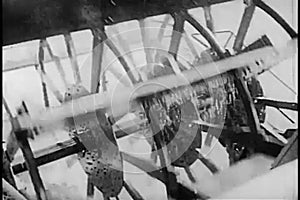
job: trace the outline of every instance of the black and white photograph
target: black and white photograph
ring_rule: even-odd
[[[298,200],[298,0],[2,0],[2,200],[210,200]]]

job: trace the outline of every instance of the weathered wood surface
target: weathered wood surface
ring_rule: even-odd
[[[208,1],[202,0],[183,0],[179,1],[175,0],[165,0],[167,1],[153,0],[149,1],[133,0],[119,1],[121,0],[110,1],[104,0],[100,1],[92,0],[87,1],[81,0],[28,0],[24,1],[20,0],[15,1],[7,0],[2,0],[3,20],[3,46],[47,37],[90,28],[82,14],[82,9],[88,6],[92,6],[97,9],[102,18],[98,19],[107,25],[114,24],[126,21],[138,19],[172,12],[177,10],[188,9],[199,7],[209,4],[216,4],[230,1],[232,0],[212,0]]]

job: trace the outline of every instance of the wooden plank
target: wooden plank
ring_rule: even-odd
[[[98,109],[104,108],[107,109],[108,114],[111,115],[111,105],[122,105],[127,101],[126,98],[132,94],[132,98],[133,100],[166,90],[166,88],[175,88],[186,85],[187,81],[191,83],[197,82],[229,71],[235,69],[243,68],[247,65],[254,73],[258,74],[263,72],[282,61],[294,55],[297,50],[297,38],[288,42],[287,46],[279,49],[276,49],[272,47],[266,47],[237,55],[216,62],[198,66],[192,69],[183,71],[181,76],[177,76],[172,74],[161,77],[142,83],[137,84],[131,88],[124,89],[113,94],[113,97],[110,93],[97,94],[83,97],[64,104],[61,106],[49,109],[40,113],[31,113],[33,123],[45,126],[51,125],[55,121],[56,127],[58,127],[56,123],[68,117],[72,117],[83,113],[92,112]],[[121,116],[127,113],[127,109],[125,107],[124,110],[120,109],[113,114]],[[26,128],[27,124],[23,124],[22,127]],[[36,118],[33,116],[39,116]]]

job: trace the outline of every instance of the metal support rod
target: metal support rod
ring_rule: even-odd
[[[278,13],[265,3],[261,0],[253,0],[253,3],[258,7],[268,14],[271,17],[289,34],[291,38],[297,38],[298,36],[298,35],[292,27],[281,17]]]
[[[249,28],[251,20],[252,20],[255,9],[255,4],[251,3],[253,4],[251,4],[245,8],[240,24],[237,35],[234,42],[233,49],[237,52],[241,51],[241,50],[243,46],[245,37]]]
[[[104,49],[104,45],[102,40],[99,40],[99,38],[94,36],[93,39],[93,47],[92,60],[91,79],[91,93],[98,93],[99,91],[100,82],[100,78],[102,66],[103,53]],[[104,27],[100,27],[103,29],[104,31]]]
[[[29,172],[33,185],[34,185],[34,189],[38,200],[47,200],[46,192],[36,164],[31,148],[27,139],[28,130],[19,130],[15,132],[18,142],[23,154],[28,170],[29,168]]]
[[[71,65],[73,72],[75,83],[77,84],[81,83],[80,71],[79,68],[76,56],[75,46],[74,45],[71,34],[70,33],[66,33],[65,35],[64,33],[64,38],[67,49],[67,52],[69,57],[71,61]]]
[[[168,52],[177,60],[177,56],[179,47],[181,41],[182,35],[184,31],[184,18],[180,14],[175,12],[175,13],[172,14],[173,20],[174,18],[174,23],[172,33],[170,44]]]
[[[225,50],[217,41],[212,33],[208,29],[204,27],[195,19],[189,14],[186,12],[182,12],[183,15],[186,21],[190,23],[208,42],[210,45],[212,49],[214,49],[220,58],[225,58],[224,54],[225,54],[226,51]]]
[[[296,111],[298,111],[298,103],[290,102],[286,102],[274,100],[268,99],[258,97],[256,98],[255,99],[255,104],[261,104],[267,106],[278,108],[291,110]]]

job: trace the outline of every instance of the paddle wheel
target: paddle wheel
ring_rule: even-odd
[[[221,170],[213,161],[199,151],[204,147],[212,149],[217,141],[227,150],[230,165],[260,153],[276,158],[278,164],[286,154],[282,153],[289,146],[293,146],[297,129],[291,129],[279,134],[264,125],[266,118],[266,106],[297,111],[297,103],[276,101],[264,98],[263,88],[257,76],[268,70],[275,65],[293,56],[297,50],[297,34],[281,16],[261,0],[244,1],[244,10],[237,33],[216,30],[211,10],[214,6],[232,2],[223,0],[165,1],[91,1],[87,0],[69,1],[9,1],[3,0],[4,14],[3,45],[10,45],[26,41],[39,40],[36,59],[31,60],[27,66],[34,66],[41,82],[44,108],[39,114],[27,108],[25,100],[14,116],[4,96],[3,103],[13,129],[5,143],[3,165],[4,174],[3,195],[7,199],[27,199],[28,194],[18,191],[13,176],[28,170],[38,200],[51,199],[39,172],[39,166],[76,154],[80,164],[87,177],[87,198],[93,199],[96,187],[102,194],[104,199],[119,199],[120,192],[124,188],[132,199],[144,199],[140,193],[125,179],[124,162],[130,163],[165,184],[167,199],[206,199],[211,198],[200,190],[193,191],[187,186],[178,182],[175,167],[184,169],[190,181],[196,183],[196,179],[189,168],[199,159],[213,175]],[[287,32],[291,39],[283,48],[275,48],[266,34],[249,45],[244,43],[255,9],[260,9],[269,15]],[[92,61],[90,65],[90,74],[84,73],[78,61],[78,51],[71,33],[88,29],[92,35]],[[148,159],[140,158],[120,150],[117,140],[137,133],[144,137],[151,148],[151,155]],[[29,140],[46,133],[50,130],[67,132],[70,139],[37,151],[32,151]],[[62,62],[63,57],[55,55],[48,37],[62,35],[64,41],[66,58],[70,60],[71,76]],[[190,13],[197,8],[203,9],[206,27]],[[3,65],[3,72],[23,68],[25,64],[16,62],[12,65]],[[45,67],[49,62],[54,63],[58,73],[56,77],[49,75]],[[20,148],[25,162],[10,166]],[[123,22],[132,22],[136,28],[123,32],[119,30]],[[107,50],[111,53],[110,57],[111,61],[107,66],[103,65]],[[230,34],[222,43],[216,38],[223,33]],[[144,56],[145,63],[139,66],[136,61],[140,55]],[[126,37],[140,41],[136,45],[129,43]],[[124,117],[130,113],[134,118],[124,122]],[[57,106],[49,99],[50,94],[54,96]],[[285,162],[296,158],[293,152]],[[151,18],[159,15],[159,20]],[[119,70],[113,66],[118,64]],[[151,28],[151,23],[157,26]],[[82,43],[83,50],[86,44]]]

